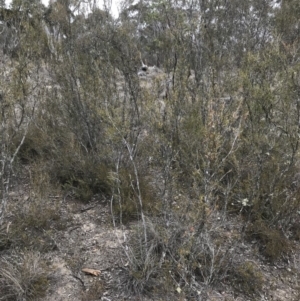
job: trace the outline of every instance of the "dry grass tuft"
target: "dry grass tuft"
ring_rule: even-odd
[[[34,301],[45,296],[49,285],[48,276],[49,271],[45,263],[39,253],[28,253],[22,254],[13,253],[3,257],[0,260],[0,289],[1,293],[0,300],[11,301],[21,301],[26,300]]]

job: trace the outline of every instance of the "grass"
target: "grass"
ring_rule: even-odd
[[[2,256],[0,260],[0,289],[1,293],[0,300],[11,301],[21,301],[25,300],[32,301],[38,300],[46,296],[47,291],[49,284],[48,276],[50,272],[40,254],[33,252],[20,253],[12,252],[10,255]]]

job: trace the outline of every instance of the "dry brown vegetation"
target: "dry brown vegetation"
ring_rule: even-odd
[[[278,300],[297,300],[299,273],[300,201],[299,160],[300,118],[299,1],[283,1],[276,7],[268,0],[228,1],[221,5],[216,1],[141,1],[135,5],[126,0],[119,18],[114,20],[108,12],[94,7],[89,14],[84,14],[81,1],[55,1],[46,9],[39,0],[25,1],[14,0],[9,10],[0,2],[1,39],[0,84],[0,289],[0,300],[49,300],[60,280],[57,270],[69,275],[78,284],[73,292],[78,300],[100,300],[129,298],[163,300],[262,300],[266,297]],[[85,263],[94,264],[101,251],[112,261],[118,260],[118,267],[106,266],[113,277],[113,281],[104,273],[92,280],[80,274]],[[114,227],[116,246],[110,242],[111,253],[101,248],[107,237],[96,230],[99,225],[109,232]],[[278,275],[284,278],[285,292],[276,281]],[[141,67],[141,59],[156,66]],[[56,263],[58,256],[64,264]],[[278,290],[287,293],[284,298]]]

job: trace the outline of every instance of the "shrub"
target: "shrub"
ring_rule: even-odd
[[[120,222],[126,222],[137,219],[141,214],[139,201],[138,198],[138,193],[137,182],[135,178],[134,172],[129,168],[128,169],[122,168],[113,180],[114,184],[114,188],[115,196],[114,194],[113,213],[115,218]],[[159,206],[159,202],[153,188],[151,184],[151,178],[148,174],[143,174],[139,176],[139,184],[140,196],[142,200],[143,209],[146,214],[154,214],[158,212]],[[110,177],[111,181],[113,177],[111,172]]]
[[[257,239],[260,244],[260,249],[266,258],[273,262],[279,259],[283,255],[289,253],[291,246],[290,242],[287,240],[279,230],[268,227],[266,223],[262,220],[257,220],[250,224],[247,229],[246,232],[249,239]]]
[[[68,217],[61,218],[59,207],[59,203],[54,203],[54,200],[35,198],[26,199],[22,205],[22,206],[16,208],[16,204],[10,204],[9,211],[14,213],[9,224],[5,224],[6,228],[1,231],[2,235],[2,238],[0,242],[0,247],[2,241],[2,248],[5,249],[12,247],[16,247],[24,249],[33,249],[42,252],[47,252],[54,249],[56,245],[53,238],[55,229],[59,229],[60,230],[65,228],[68,222]]]
[[[94,194],[100,193],[106,195],[112,190],[108,178],[109,170],[109,165],[100,159],[95,160],[92,155],[87,154],[86,156],[79,154],[74,151],[74,153],[64,152],[50,168],[50,173],[52,180],[62,185],[63,189],[72,191],[77,199],[84,202],[88,202]]]
[[[65,125],[57,126],[52,125],[51,114],[55,114],[54,109],[49,107],[49,116],[41,114],[38,118],[38,126],[32,125],[29,129],[28,134],[19,152],[18,157],[22,164],[33,164],[35,169],[43,169],[43,177],[48,177],[50,185],[55,185],[59,184],[66,190],[71,190],[76,198],[84,202],[89,201],[94,194],[101,193],[106,195],[111,191],[111,187],[107,178],[110,167],[108,162],[101,156],[96,155],[81,146],[77,138]],[[16,136],[16,146],[18,141]],[[57,124],[60,121],[56,120]]]
[[[177,219],[174,213],[169,221],[169,226],[166,227],[166,221],[162,218],[146,219],[145,225],[141,222],[137,224],[134,228],[128,245],[129,249],[126,253],[129,258],[130,265],[124,276],[123,286],[132,293],[137,294],[147,293],[151,294],[174,291],[179,291],[187,295],[192,295],[197,294],[201,285],[205,286],[219,283],[227,277],[227,273],[231,265],[231,255],[228,251],[229,247],[225,245],[218,246],[219,242],[219,237],[217,237],[218,229],[211,228],[206,225],[195,227],[191,227],[183,219]]]
[[[122,276],[122,280],[123,286],[129,293],[138,295],[143,294],[152,293],[154,289],[160,287],[163,281],[170,283],[170,275],[164,273],[165,269],[164,255],[163,255],[166,250],[166,245],[167,233],[157,224],[153,224],[148,218],[146,224],[144,225],[140,222],[133,228],[133,232],[130,238],[129,247],[130,248],[128,253],[130,265],[124,272]],[[170,263],[170,269],[173,267]],[[161,266],[164,262],[164,267]],[[146,239],[144,238],[146,233]]]
[[[36,161],[42,157],[47,157],[44,155],[49,154],[51,149],[50,140],[48,136],[38,128],[34,125],[30,125],[28,131],[27,135],[18,153],[18,158],[22,164],[29,164]],[[17,135],[14,140],[15,145],[18,145],[21,138]]]
[[[244,294],[250,297],[254,297],[258,295],[262,290],[263,288],[264,278],[257,265],[252,262],[248,261],[246,261],[238,266],[235,270],[234,275],[234,281],[233,285],[235,289]]]
[[[49,285],[48,276],[49,271],[47,268],[45,263],[38,253],[29,253],[21,254],[13,253],[10,255],[3,256],[0,260],[0,289],[1,293],[0,300],[11,301],[21,301],[25,300],[32,301],[45,297]]]

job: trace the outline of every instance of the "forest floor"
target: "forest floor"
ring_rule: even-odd
[[[65,224],[60,227],[53,226],[51,233],[51,237],[54,247],[43,254],[49,268],[49,274],[50,284],[45,301],[63,301],[70,300],[74,301],[101,300],[105,301],[130,300],[188,300],[180,295],[175,289],[169,295],[133,296],[124,290],[122,282],[125,278],[128,265],[128,261],[125,255],[126,246],[132,227],[113,226],[110,210],[110,203],[105,199],[96,195],[88,205],[78,201],[69,196],[49,195],[48,205],[59,209],[59,214],[64,217],[60,222]],[[251,299],[244,296],[242,292],[238,293],[229,286],[223,285],[219,287],[206,287],[205,296],[195,300],[224,301],[270,300],[283,301],[299,300],[300,294],[299,282],[300,278],[300,245],[295,246],[293,254],[276,264],[268,264],[259,254],[255,241],[240,243],[235,254],[241,262],[251,261],[257,266],[263,276],[264,289],[262,295]],[[28,185],[24,188],[20,186],[10,192],[10,208],[19,208],[30,200]],[[230,235],[236,235],[240,226],[238,220],[231,220],[227,224],[228,228],[222,235],[227,236],[230,241]],[[91,269],[92,273],[85,273],[83,269]],[[7,215],[13,215],[13,211]]]

